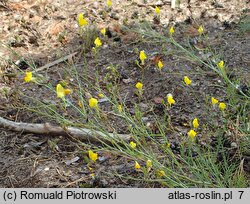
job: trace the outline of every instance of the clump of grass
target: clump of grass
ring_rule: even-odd
[[[183,133],[177,144],[172,144],[167,135],[176,131],[172,125],[169,111],[174,106],[179,106],[173,95],[169,94],[163,102],[164,116],[158,115],[152,110],[156,132],[147,124],[142,121],[145,114],[136,102],[130,107],[126,107],[126,103],[121,99],[120,86],[117,79],[119,78],[118,66],[110,63],[109,72],[106,77],[105,85],[101,84],[101,77],[98,70],[90,81],[89,73],[85,72],[80,74],[75,65],[68,65],[65,75],[74,79],[70,84],[59,82],[56,87],[51,82],[46,83],[34,80],[25,81],[43,86],[56,103],[44,103],[38,98],[32,98],[33,104],[24,108],[44,116],[63,126],[85,127],[100,131],[107,136],[108,143],[100,140],[101,145],[97,148],[88,144],[79,142],[83,147],[88,149],[90,162],[98,162],[98,150],[107,151],[114,155],[123,156],[132,166],[138,176],[134,177],[129,174],[121,174],[113,172],[117,176],[127,179],[149,183],[157,182],[166,187],[244,187],[248,186],[244,173],[240,167],[242,150],[249,148],[249,119],[245,113],[250,104],[248,95],[237,89],[236,83],[228,78],[225,67],[224,61],[214,61],[208,58],[204,60],[197,55],[194,50],[180,44],[174,40],[174,27],[170,28],[169,39],[152,29],[149,24],[143,24],[130,31],[140,34],[145,41],[171,43],[187,57],[201,64],[216,73],[226,83],[224,88],[230,99],[226,105],[223,101],[214,100],[208,107],[211,112],[215,112],[214,116],[208,112],[208,116],[214,120],[220,118],[224,125],[217,130],[199,128],[199,122],[198,118],[190,122],[192,128],[188,133]],[[224,137],[229,126],[235,129],[234,134],[237,140],[248,142],[240,146],[234,159],[232,159],[225,142],[229,139]],[[83,20],[84,29],[81,28],[81,35],[85,40],[84,49],[94,46],[100,50],[102,45],[98,40],[98,34],[95,29],[89,31]],[[110,127],[115,135],[118,131],[115,125],[111,123],[110,118],[120,121],[126,127],[127,133],[131,135],[131,141],[125,141],[118,137],[109,137]],[[136,89],[139,101],[145,100],[144,84],[143,80],[134,85]],[[207,144],[201,144],[196,134],[203,136],[212,135],[216,138],[216,143],[212,146],[207,140]],[[99,102],[101,97],[112,107],[108,110],[103,109]],[[141,64],[145,65],[147,57],[143,51],[140,55]],[[240,102],[241,106],[233,115],[230,109]],[[186,76],[184,80],[187,87],[193,82]],[[88,64],[85,58],[84,70],[91,70]],[[29,80],[37,77],[28,73]],[[21,97],[32,99],[24,93]],[[100,55],[93,54],[96,59]],[[134,114],[128,109],[134,109]],[[115,80],[109,80],[111,76]]]

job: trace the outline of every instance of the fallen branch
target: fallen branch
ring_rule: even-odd
[[[75,138],[82,140],[94,142],[102,141],[105,142],[109,142],[113,139],[111,138],[116,138],[124,141],[128,141],[129,140],[131,136],[130,135],[122,134],[116,134],[110,133],[106,134],[100,131],[93,130],[84,128],[70,127],[66,127],[64,128],[57,126],[52,125],[48,123],[38,124],[28,123],[18,122],[14,122],[0,117],[0,127],[14,131],[18,132],[22,132],[38,134],[57,135],[63,136],[67,136],[69,135]]]
[[[68,55],[60,58],[43,66],[38,68],[35,70],[36,72],[43,71],[43,70],[51,67],[55,65],[65,61],[74,56],[78,53],[76,52],[73,53]]]

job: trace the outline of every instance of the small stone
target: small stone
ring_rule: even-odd
[[[232,149],[233,148],[237,148],[238,147],[237,143],[233,142],[231,144]]]
[[[122,81],[126,84],[128,84],[132,82],[132,79],[130,78],[126,79],[122,79]]]

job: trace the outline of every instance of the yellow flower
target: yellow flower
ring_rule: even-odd
[[[98,95],[99,98],[104,98],[104,94],[100,93]]]
[[[226,104],[222,102],[220,104],[219,102],[219,107],[221,111],[224,111],[226,107]]]
[[[134,164],[135,169],[140,169],[141,168],[140,164],[136,161],[135,162],[135,166]]]
[[[102,43],[99,37],[97,37],[94,42],[96,48],[100,47],[102,44]]]
[[[198,32],[200,35],[203,34],[204,30],[202,25],[200,25],[198,29]]]
[[[89,101],[89,105],[92,109],[93,108],[97,109],[98,107],[98,100],[94,98],[90,98]]]
[[[105,36],[106,32],[106,28],[103,28],[103,30],[102,28],[100,32]]]
[[[223,69],[224,67],[224,61],[220,61],[217,65],[220,69]]]
[[[144,65],[144,61],[147,59],[147,55],[146,55],[144,50],[143,50],[141,51],[140,52],[139,57],[141,61],[141,64]]]
[[[89,157],[90,159],[95,162],[97,160],[98,156],[98,154],[93,152],[94,151],[90,150],[88,151]]]
[[[174,34],[175,31],[173,26],[171,26],[171,28],[169,30],[170,35]]]
[[[192,129],[187,133],[188,135],[191,139],[196,138],[194,137],[198,134]]]
[[[212,97],[211,100],[212,105],[214,105],[218,103],[218,100],[216,98]]]
[[[161,12],[159,7],[157,5],[155,8],[155,12],[157,15],[161,13],[159,12]]]
[[[132,140],[130,143],[130,147],[133,149],[137,148],[136,147],[136,142],[135,144]]]
[[[159,60],[157,64],[159,70],[161,70],[162,69],[164,65],[162,61]]]
[[[32,72],[26,72],[26,74],[24,78],[24,81],[27,82],[34,81],[35,79],[32,74]]]
[[[56,89],[57,97],[60,98],[64,98],[65,96],[65,90],[62,86],[61,84],[57,84]]]
[[[146,163],[146,167],[148,168],[152,168],[152,161],[151,160],[147,160]]]
[[[194,118],[194,119],[192,123],[194,128],[197,129],[199,127],[199,123],[197,118]]]
[[[88,24],[87,20],[85,19],[82,13],[80,13],[78,17],[78,23],[80,27],[82,27]]]
[[[184,81],[187,86],[191,84],[192,82],[193,81],[189,79],[188,76],[184,76]]]
[[[175,100],[173,98],[172,94],[168,94],[167,96],[167,100],[170,106],[173,104],[175,104]]]
[[[112,1],[111,0],[107,0],[106,4],[107,4],[108,7],[111,7],[112,5]]]
[[[143,84],[139,82],[136,84],[136,88],[140,91],[142,90]]]
[[[61,84],[57,84],[56,89],[57,97],[59,98],[63,98],[67,95],[71,93],[71,90],[69,89],[64,89],[64,88]]]
[[[166,176],[165,172],[162,170],[161,170],[157,172],[157,176],[160,177]]]
[[[119,104],[117,108],[119,110],[117,111],[121,113],[122,111],[122,105]]]
[[[170,148],[172,146],[170,145],[172,144],[168,143],[166,144],[167,148]]]

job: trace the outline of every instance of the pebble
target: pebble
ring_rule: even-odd
[[[157,6],[163,6],[164,3],[162,1],[158,1],[154,4]]]
[[[238,147],[237,143],[233,142],[231,144],[232,149],[233,148],[237,148]]]

